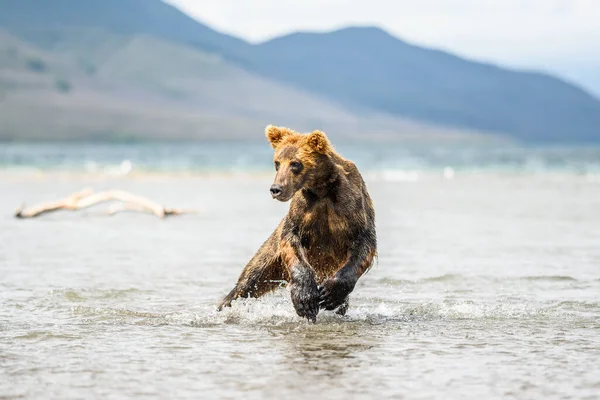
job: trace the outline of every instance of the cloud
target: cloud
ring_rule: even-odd
[[[193,0],[167,0],[213,28],[256,42],[298,30],[325,31],[349,25],[376,25],[396,36],[414,43],[443,49],[469,57],[518,67],[522,66],[552,70],[552,65],[559,61],[564,65],[565,58],[583,62],[594,59],[600,61],[597,47],[600,42],[600,0],[439,0],[375,0],[363,1],[341,0],[289,0],[284,2],[279,0],[207,0],[200,2]]]
[[[337,0],[290,0],[283,2],[279,0],[206,0],[200,3],[195,0],[169,0],[174,4],[209,23],[230,32],[236,32],[242,36],[257,40],[299,29],[326,29],[351,23],[364,23],[391,26],[396,31],[411,35],[422,35],[437,37],[449,29],[489,26],[501,27],[499,34],[513,29],[530,30],[534,28],[526,23],[532,22],[539,28],[549,29],[558,26],[594,30],[600,17],[600,2],[593,0],[502,0],[492,1],[470,0],[374,0],[367,1]],[[414,22],[429,21],[424,26]]]

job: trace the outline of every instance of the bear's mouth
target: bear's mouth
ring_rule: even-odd
[[[288,183],[283,185],[275,182],[270,186],[270,191],[272,198],[282,202],[286,202],[292,198],[295,192],[293,186]]]
[[[291,199],[292,196],[290,194],[286,193],[279,193],[281,194],[271,196],[274,197],[272,198],[282,202],[286,202]]]

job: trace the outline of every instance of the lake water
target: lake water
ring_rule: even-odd
[[[378,264],[358,282],[346,317],[322,311],[315,325],[296,317],[286,288],[259,300],[245,300],[218,314],[214,308],[234,283],[246,262],[285,214],[288,205],[271,200],[268,191],[272,177],[269,145],[259,144],[84,145],[0,145],[0,398],[245,398],[337,399],[372,398],[451,399],[600,399],[600,150],[588,148],[446,148],[390,146],[338,146],[341,153],[358,162],[375,204],[380,252]],[[23,201],[32,204],[61,197],[85,187],[122,189],[144,195],[168,206],[199,209],[199,213],[160,220],[150,215],[129,213],[105,216],[106,204],[80,212],[59,212],[28,220],[17,220],[11,215]]]

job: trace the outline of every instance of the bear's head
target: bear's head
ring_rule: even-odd
[[[266,127],[265,133],[275,152],[273,161],[276,170],[276,174],[274,182],[270,189],[273,198],[283,202],[290,200],[299,189],[315,187],[321,184],[326,180],[332,169],[331,154],[333,150],[328,138],[323,132],[316,130],[308,134],[301,134],[287,128],[270,125]]]

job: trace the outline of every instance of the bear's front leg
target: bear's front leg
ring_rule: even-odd
[[[348,297],[353,290],[358,280],[370,267],[376,254],[376,245],[374,232],[372,233],[357,237],[355,241],[356,245],[351,250],[348,262],[332,277],[324,281],[319,288],[320,296],[320,307],[329,310],[334,310],[339,307],[344,314],[347,309],[347,301]]]
[[[312,270],[309,267],[298,264],[291,268],[291,299],[297,314],[301,317],[306,318],[316,324],[316,318],[319,311],[319,290]]]
[[[287,218],[283,226],[282,239],[280,242],[280,253],[283,263],[288,269],[288,274],[290,278],[291,294],[291,299],[296,312],[299,316],[307,319],[315,324],[317,315],[320,309],[319,303],[320,297],[318,286],[316,282],[314,271],[307,258],[305,250],[298,234],[299,230],[298,225],[293,222],[291,218]]]

